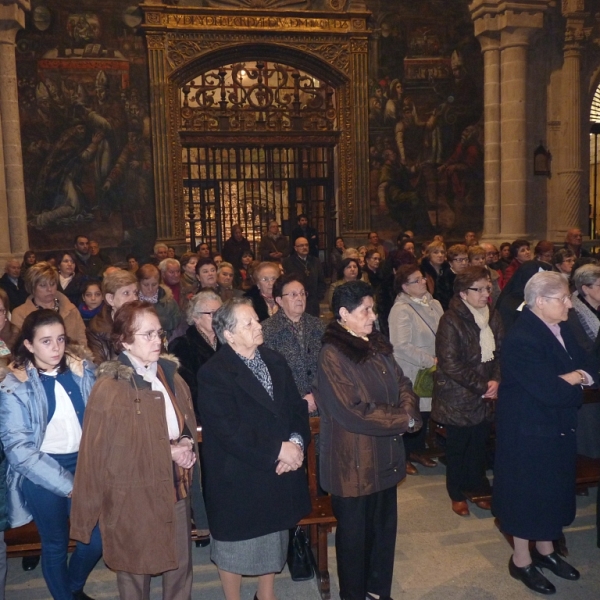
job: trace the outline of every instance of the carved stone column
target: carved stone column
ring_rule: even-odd
[[[16,32],[24,26],[25,15],[24,10],[29,9],[29,2],[19,1],[12,3],[0,3],[0,72],[2,76],[2,84],[0,88],[0,109],[1,119],[0,130],[2,146],[0,157],[0,165],[3,169],[3,175],[0,179],[0,217],[7,216],[6,220],[0,219],[4,223],[8,223],[8,231],[0,228],[0,235],[6,240],[0,247],[0,252],[5,253],[21,254],[28,249],[27,221],[21,145],[15,51]],[[10,239],[10,244],[5,243]]]
[[[492,241],[503,241],[527,236],[527,171],[529,151],[532,147],[532,141],[527,139],[526,117],[527,107],[527,87],[528,45],[532,33],[544,27],[544,12],[555,4],[554,0],[523,0],[516,2],[505,0],[474,0],[469,7],[484,54],[485,152],[485,186],[484,231],[486,238]]]
[[[584,194],[581,139],[582,141],[581,104],[582,100],[580,75],[581,71],[581,54],[585,39],[584,22],[586,14],[582,12],[585,4],[583,0],[565,0],[562,7],[563,14],[567,19],[566,26],[561,88],[562,108],[561,144],[557,174],[560,182],[561,197],[555,225],[557,237],[563,238],[569,228],[577,227],[587,230],[586,215],[587,202],[584,198]]]
[[[497,34],[491,33],[479,37],[483,53],[484,63],[484,131],[485,151],[484,158],[485,186],[484,229],[483,234],[486,238],[500,233],[500,220],[501,196],[500,177],[501,173],[500,136],[501,113],[500,108],[500,40]]]

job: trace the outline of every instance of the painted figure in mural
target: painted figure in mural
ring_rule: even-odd
[[[138,123],[131,123],[128,135],[128,140],[103,184],[104,192],[112,191],[113,195],[120,198],[124,229],[124,240],[132,238],[132,230],[143,228],[150,224],[148,220],[153,213],[152,200],[152,173],[151,150],[149,143],[142,134],[142,126]]]
[[[78,221],[88,220],[94,217],[88,212],[89,207],[81,185],[84,167],[94,159],[104,135],[102,131],[95,131],[89,142],[85,123],[78,122],[65,131],[50,153],[43,166],[38,178],[35,193],[33,210],[34,218],[31,223],[34,227],[42,229],[52,223],[70,220],[76,217]]]
[[[403,92],[403,88],[401,80],[395,78],[390,85],[384,111],[384,124],[389,125],[395,124],[398,118],[402,114]]]
[[[407,54],[407,45],[405,39],[399,32],[397,23],[393,20],[386,20],[381,23],[380,37],[378,44],[378,75],[379,79],[386,79],[390,80],[397,79],[401,82],[404,78],[404,59]]]

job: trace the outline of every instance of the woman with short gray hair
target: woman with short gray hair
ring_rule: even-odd
[[[580,267],[573,273],[572,280],[576,290],[573,294],[571,299],[573,307],[569,312],[568,322],[579,344],[587,351],[592,350],[600,328],[600,266],[593,264],[588,264]]]
[[[217,293],[211,290],[204,290],[193,296],[190,301],[186,313],[186,319],[189,326],[185,333],[171,341],[168,350],[180,360],[179,373],[190,388],[197,421],[199,422],[197,373],[201,366],[207,362],[220,347],[220,343],[217,338],[213,328],[213,315],[222,305],[221,299]]]
[[[501,356],[501,379],[496,407],[496,453],[494,467],[493,510],[504,534],[514,536],[514,552],[509,562],[509,574],[534,591],[552,595],[557,589],[538,569],[548,569],[562,579],[577,580],[580,573],[554,552],[552,541],[561,537],[562,528],[570,524],[575,517],[576,437],[578,410],[582,402],[582,386],[594,383],[590,373],[597,372],[587,355],[577,343],[565,321],[572,305],[566,276],[555,272],[542,272],[534,275],[525,286],[526,306],[505,338]],[[530,552],[529,541],[535,541],[535,548]]]
[[[304,451],[310,437],[307,404],[300,396],[290,370],[283,356],[263,345],[262,327],[249,299],[233,298],[218,309],[213,318],[213,327],[223,346],[198,372],[198,385],[202,392],[198,399],[203,428],[203,467],[205,471],[205,498],[211,533],[211,558],[217,566],[226,600],[239,600],[242,575],[258,576],[258,590],[254,600],[274,598],[274,575],[282,570],[286,559],[288,543],[288,530],[311,510],[305,473],[302,467]]]

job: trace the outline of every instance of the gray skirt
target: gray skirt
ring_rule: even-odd
[[[255,538],[239,541],[221,541],[211,538],[211,559],[219,569],[233,573],[248,576],[257,576],[270,573],[278,573],[282,571],[286,560],[289,537],[289,530],[284,530]]]

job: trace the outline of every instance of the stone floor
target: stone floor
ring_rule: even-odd
[[[470,517],[462,518],[452,514],[445,490],[444,466],[433,469],[420,468],[421,475],[409,477],[399,488],[398,509],[399,516],[394,585],[392,595],[397,600],[519,600],[540,597],[509,577],[507,570],[510,548],[495,527],[490,513],[474,507]],[[568,582],[549,575],[558,590],[555,598],[567,600],[597,600],[600,596],[600,550],[596,546],[595,515],[596,489],[591,489],[589,497],[577,497],[578,510],[576,520],[565,532],[570,554],[569,560],[581,571],[582,577],[578,582]],[[28,574],[21,570],[20,559],[12,559],[9,563],[6,600],[40,600],[49,598],[39,567]],[[194,575],[193,598],[200,600],[223,600],[216,568],[210,563],[208,548],[194,548]],[[276,591],[279,600],[319,600],[315,580],[294,584],[285,571],[276,578]],[[114,574],[100,563],[89,578],[86,592],[97,600],[118,598]],[[332,583],[332,600],[339,598],[336,578],[334,540],[331,534],[329,541],[330,570]],[[242,599],[252,600],[256,587],[255,579],[244,579]],[[155,579],[151,599],[157,600],[161,597],[159,580]]]

